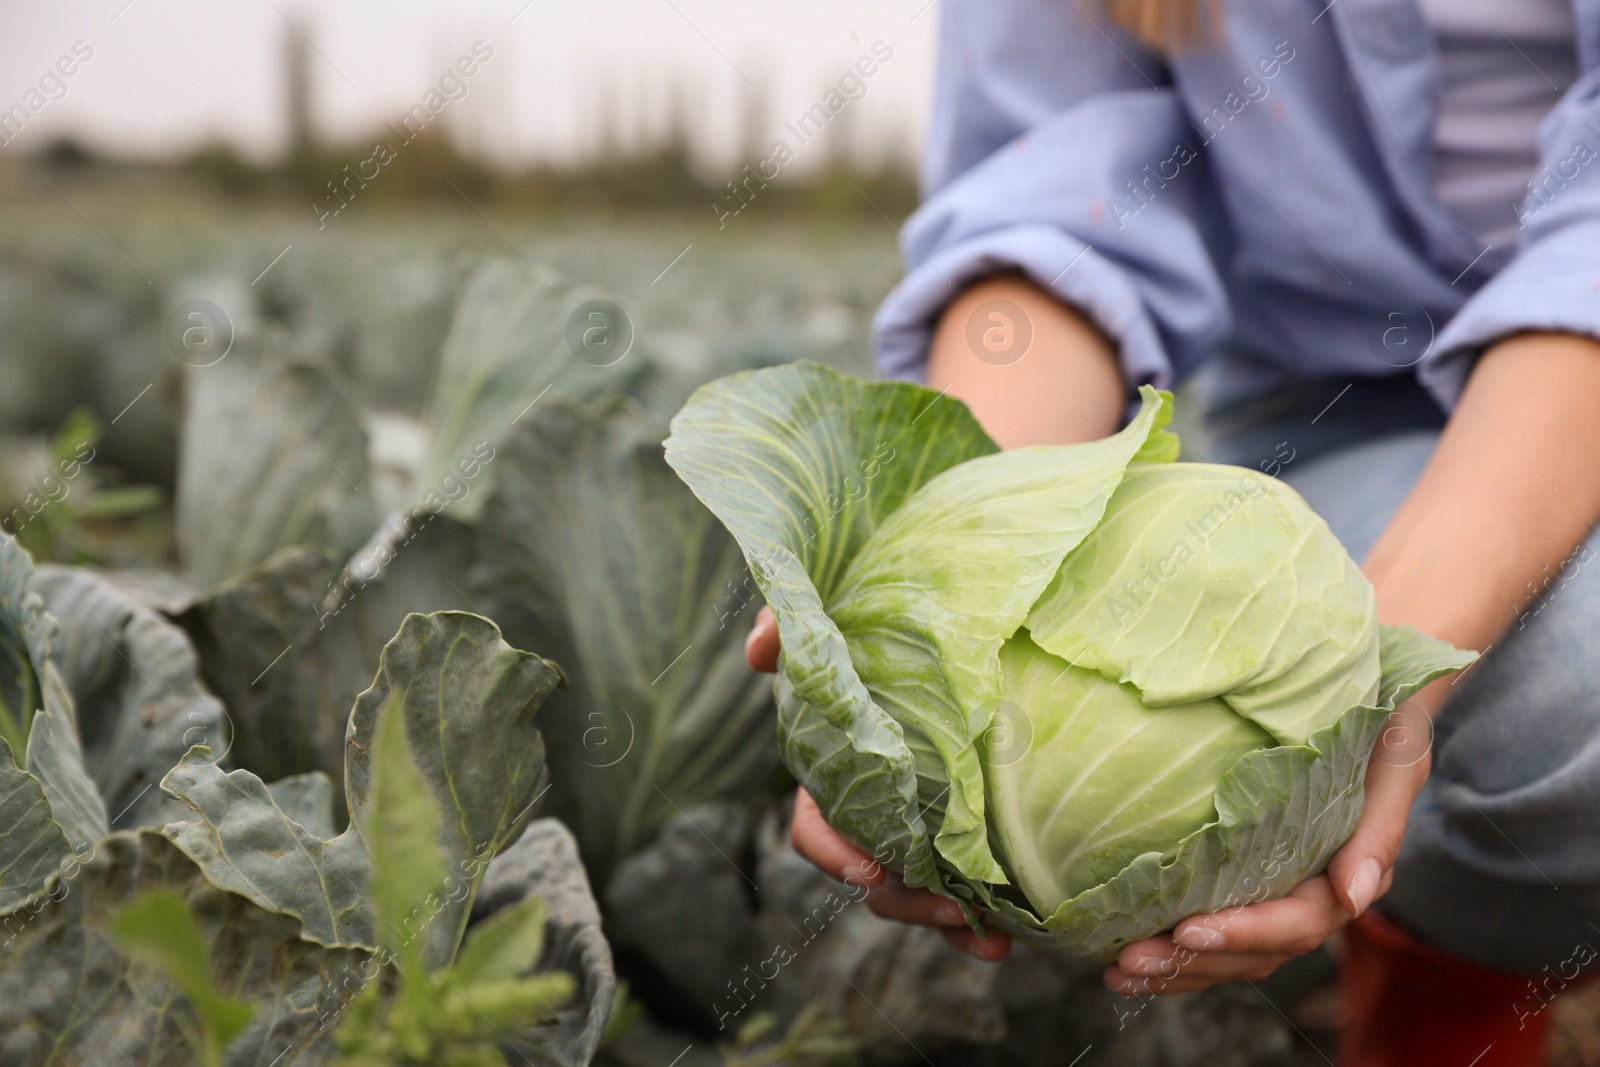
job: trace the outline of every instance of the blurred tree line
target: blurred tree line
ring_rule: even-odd
[[[28,156],[10,158],[11,182],[29,186],[30,172],[71,180],[184,180],[199,183],[230,199],[322,204],[311,213],[338,208],[343,190],[351,190],[350,198],[390,204],[457,203],[465,196],[477,205],[585,220],[636,213],[701,212],[720,219],[759,199],[761,216],[902,218],[914,209],[918,200],[914,165],[907,147],[895,147],[867,161],[856,150],[855,110],[847,108],[831,122],[817,159],[795,173],[791,167],[770,183],[753,177],[771,151],[765,100],[755,92],[745,98],[738,163],[707,164],[696,143],[702,126],[691,120],[681,87],[671,92],[667,128],[650,136],[622,137],[615,98],[602,90],[594,100],[600,133],[598,149],[581,162],[494,166],[463,150],[449,112],[416,134],[388,126],[334,144],[315,135],[305,34],[293,31],[285,36],[286,100],[290,148],[270,162],[255,162],[220,140],[182,158],[149,163],[109,159],[77,141],[57,140]],[[389,145],[389,159],[373,160],[376,145]],[[381,178],[371,176],[381,162]]]
[[[713,216],[739,206],[726,183],[747,180],[743,167],[716,181],[696,166],[690,137],[682,131],[669,142],[630,154],[617,149],[577,165],[536,165],[514,170],[492,167],[462,153],[446,130],[426,130],[400,150],[360,195],[389,203],[460,202],[463,195],[475,202],[531,212],[583,217],[640,212],[702,212]],[[878,210],[897,220],[913,211],[917,202],[916,178],[906,163],[873,168],[835,155],[823,166],[797,177],[783,176],[759,190],[762,215],[876,216]],[[266,197],[328,202],[330,180],[336,183],[348,173],[343,169],[371,157],[373,145],[358,140],[347,145],[306,144],[275,165],[252,164],[227,145],[207,146],[175,167],[230,197]]]

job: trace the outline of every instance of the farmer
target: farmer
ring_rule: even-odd
[[[946,0],[922,205],[902,234],[909,270],[875,320],[880,368],[962,398],[1002,447],[1087,441],[1118,429],[1140,384],[1191,384],[1201,416],[1189,454],[1280,474],[1324,516],[1375,585],[1379,616],[1486,654],[1465,673],[1433,684],[1405,708],[1371,763],[1360,827],[1326,869],[1284,898],[1189,920],[1123,950],[1104,981],[1123,993],[1180,992],[1263,975],[1343,930],[1346,1066],[1539,1064],[1559,992],[1600,970],[1600,560],[1600,226],[1600,0],[1219,0]],[[949,940],[986,960],[1007,954],[1004,934],[975,938],[951,903],[890,877],[868,897],[880,915],[943,927]],[[803,792],[792,827],[796,849],[837,878],[867,857],[828,828]],[[773,670],[778,634],[766,614],[746,648],[752,666]]]

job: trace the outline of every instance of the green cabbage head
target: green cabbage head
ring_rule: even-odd
[[[961,903],[975,928],[991,923],[1033,942],[1100,959],[1189,915],[1280,895],[1321,869],[1353,831],[1362,809],[1364,771],[1389,711],[1427,681],[1470,662],[1471,656],[1409,629],[1378,626],[1371,587],[1323,521],[1284,482],[1244,468],[1179,462],[1169,395],[1144,387],[1142,409],[1118,435],[1088,444],[999,451],[960,402],[908,383],[859,381],[804,363],[730,376],[702,388],[673,422],[667,460],[734,535],[779,624],[783,650],[776,687],[782,757],[836,829],[906,878]]]

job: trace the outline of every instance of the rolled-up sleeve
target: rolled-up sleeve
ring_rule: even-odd
[[[1537,330],[1576,333],[1600,339],[1600,70],[1586,75],[1568,91],[1540,128],[1541,166],[1531,182],[1527,199],[1519,208],[1523,224],[1517,252],[1509,263],[1467,300],[1442,331],[1418,368],[1419,378],[1446,407],[1454,407],[1483,347],[1514,333]]]
[[[939,79],[924,171],[925,204],[908,220],[901,241],[909,272],[884,303],[874,323],[879,368],[890,377],[922,379],[932,332],[941,310],[967,285],[986,275],[1017,270],[1087,316],[1116,343],[1129,389],[1147,382],[1165,387],[1190,369],[1229,332],[1228,299],[1216,265],[1223,229],[1201,145],[1158,61],[1121,34],[1095,26],[1072,4],[1033,0],[947,0],[941,36]]]

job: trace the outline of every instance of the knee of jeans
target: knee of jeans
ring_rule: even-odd
[[[1548,569],[1541,581],[1530,586],[1531,602],[1473,666],[1458,677],[1436,723],[1435,767],[1448,778],[1480,791],[1494,793],[1525,788],[1544,778],[1581,772],[1577,777],[1600,783],[1600,688],[1595,687],[1597,648],[1594,635],[1600,632],[1600,534],[1587,539],[1560,567]]]

